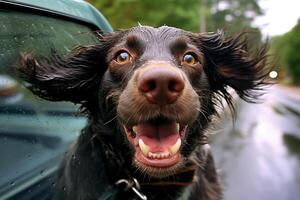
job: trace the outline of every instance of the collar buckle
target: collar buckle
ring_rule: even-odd
[[[139,183],[134,177],[132,180],[122,179],[118,180],[115,184],[118,186],[122,184],[125,184],[124,190],[127,191],[131,189],[137,196],[138,198],[139,196],[139,199],[143,200],[147,200],[146,194],[145,196],[140,190],[141,188]]]

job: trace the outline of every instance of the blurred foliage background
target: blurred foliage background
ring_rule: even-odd
[[[270,50],[272,55],[277,55],[278,57],[276,61],[277,61],[277,65],[278,71],[282,72],[281,73],[281,77],[283,78],[283,81],[289,84],[293,84],[300,85],[300,21],[299,19],[297,24],[292,30],[281,36],[272,37],[271,42],[272,45]]]
[[[139,23],[157,27],[167,24],[167,25],[177,27],[196,32],[199,32],[202,24],[202,31],[216,31],[217,29],[224,28],[231,32],[236,32],[244,28],[252,27],[251,23],[255,17],[262,14],[262,11],[257,2],[257,0],[87,0],[92,4],[99,9],[107,17],[114,28],[119,29],[135,26]]]
[[[261,31],[253,23],[256,17],[263,15],[263,11],[258,2],[260,0],[87,0],[102,12],[116,30],[128,28],[139,24],[146,25],[150,25],[156,27],[164,25],[172,26],[195,32],[214,32],[220,29],[224,29],[227,34],[236,34],[242,31],[250,32],[248,39],[250,46],[254,49],[263,42]],[[275,63],[271,62],[272,65],[275,64],[275,68],[279,73],[279,78],[287,83],[300,84],[300,50],[300,23],[294,29],[282,36],[271,38],[270,42],[272,58],[276,58]]]

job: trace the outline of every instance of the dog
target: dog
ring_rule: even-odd
[[[55,199],[78,200],[135,199],[164,200],[168,199],[213,200],[222,199],[222,189],[207,140],[207,132],[214,116],[218,115],[217,109],[223,98],[233,110],[232,96],[227,90],[230,86],[244,101],[256,102],[257,92],[266,83],[267,71],[265,65],[267,48],[263,47],[254,56],[247,49],[247,41],[242,34],[226,38],[221,30],[216,33],[193,33],[176,28],[165,26],[155,28],[147,26],[138,26],[130,29],[99,35],[99,44],[77,47],[70,55],[63,57],[54,52],[50,59],[23,53],[19,69],[20,77],[26,81],[29,89],[38,96],[51,101],[69,101],[81,105],[81,111],[88,116],[88,124],[82,131],[81,135],[65,157],[58,175]]]

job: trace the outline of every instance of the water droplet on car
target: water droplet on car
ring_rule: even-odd
[[[14,186],[15,184],[15,182],[13,180],[11,183],[10,181],[10,186]]]

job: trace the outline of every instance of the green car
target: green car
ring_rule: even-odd
[[[54,50],[63,56],[79,45],[98,44],[97,31],[106,32],[111,32],[112,28],[100,12],[84,1],[76,0],[0,0],[0,160],[0,199],[43,200],[52,199],[52,190],[55,185],[55,175],[62,159],[70,145],[75,140],[86,123],[86,117],[76,113],[78,106],[68,103],[55,103],[42,100],[32,94],[20,83],[15,71],[21,54],[25,52],[45,56],[49,56]]]

